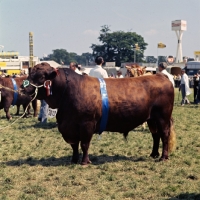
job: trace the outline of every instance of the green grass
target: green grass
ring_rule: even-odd
[[[65,143],[61,135],[55,127],[55,119],[51,120],[45,127],[38,124],[37,119],[31,118],[18,120],[18,123],[9,128],[0,130],[0,199],[19,199],[23,200],[46,199],[94,200],[129,199],[200,199],[200,110],[198,106],[194,105],[186,105],[182,108],[177,102],[177,95],[173,115],[175,122],[175,128],[177,136],[177,150],[171,154],[169,162],[157,162],[149,157],[152,146],[152,139],[149,130],[144,131],[139,127],[130,133],[128,137],[128,142],[125,142],[122,135],[117,133],[104,133],[100,141],[96,135],[94,135],[89,152],[93,164],[87,166],[75,165],[70,165],[70,161],[72,153],[70,145]],[[5,114],[1,110],[0,128],[9,124],[5,118]],[[12,115],[15,110],[11,108]]]

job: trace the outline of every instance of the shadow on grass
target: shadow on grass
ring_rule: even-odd
[[[175,197],[170,198],[167,200],[176,200],[181,199],[184,200],[182,199],[187,200],[200,200],[200,194],[194,193],[189,193],[185,192],[187,193],[182,193],[178,195]]]
[[[33,125],[27,126],[26,125],[27,128],[32,127],[37,128],[48,129],[57,128],[57,124],[54,122],[40,123],[40,122]]]
[[[36,159],[32,157],[29,157],[26,159],[13,160],[5,162],[1,162],[0,165],[13,166],[19,166],[25,164],[30,166],[34,166],[39,165],[47,167],[52,166],[61,166],[70,165],[71,163],[71,156],[65,156],[58,158],[52,157],[46,158]],[[145,162],[149,159],[146,157],[127,157],[119,155],[112,156],[104,155],[106,154],[98,156],[94,155],[90,155],[90,160],[91,160],[93,165],[99,165],[107,163],[122,161],[141,162]],[[78,157],[80,157],[79,162],[81,159],[81,155]]]

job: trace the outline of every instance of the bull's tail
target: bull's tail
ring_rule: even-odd
[[[174,128],[174,121],[172,117],[170,120],[170,133],[168,141],[168,151],[171,152],[175,150],[176,146],[176,136]]]

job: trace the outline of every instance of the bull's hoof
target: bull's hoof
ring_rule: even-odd
[[[167,157],[162,157],[158,160],[161,162],[162,161],[168,161],[168,157],[166,158]]]
[[[12,120],[12,117],[8,118],[7,117],[8,121],[10,121]]]
[[[79,159],[79,155],[77,156],[72,157],[71,162],[71,164],[78,164]]]
[[[160,155],[158,152],[156,153],[151,153],[150,156],[151,157],[155,159],[159,157]]]
[[[15,116],[19,116],[21,114],[17,113],[16,112]]]
[[[81,165],[87,165],[93,163],[89,160],[87,161],[83,161],[82,160]]]

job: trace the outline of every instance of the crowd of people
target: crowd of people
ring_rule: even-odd
[[[158,68],[159,72],[164,74],[168,77],[171,82],[173,86],[179,88],[179,93],[180,91],[182,95],[182,99],[181,104],[183,106],[186,104],[190,104],[190,102],[187,97],[187,96],[191,94],[191,91],[189,85],[189,78],[186,73],[184,69],[181,70],[181,74],[179,74],[176,76],[174,76],[167,72],[166,67],[167,69],[167,64],[164,62],[160,62]],[[102,57],[97,57],[95,60],[96,66],[92,69],[90,71],[86,70],[82,72],[80,70],[80,66],[75,62],[71,62],[69,66],[70,69],[81,75],[87,75],[98,78],[124,78],[121,71],[119,70],[116,75],[112,74],[114,73],[108,74],[106,70],[102,68],[104,61]],[[193,82],[194,82],[193,86],[194,90],[194,102],[198,104],[199,101],[197,97],[198,87],[200,87],[200,72],[199,70],[198,74],[193,77]],[[41,107],[40,114],[38,120],[42,122],[47,122],[47,115],[48,107],[47,103],[43,100],[41,103]]]
[[[3,71],[1,71],[1,76],[0,74],[1,77],[14,78],[25,76],[27,76],[26,71],[24,70],[20,70],[20,73],[12,73],[12,75],[10,75],[6,73]]]

